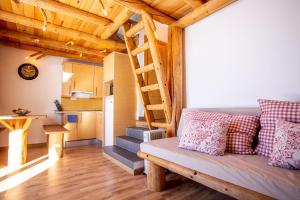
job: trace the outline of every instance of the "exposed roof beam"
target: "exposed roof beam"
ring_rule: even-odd
[[[72,17],[78,19],[92,23],[98,25],[107,25],[112,22],[112,21],[104,17],[96,15],[92,13],[71,6],[67,4],[61,3],[57,1],[53,0],[19,0],[20,2],[45,9],[51,11],[55,12]]]
[[[184,2],[194,8],[196,8],[202,5],[203,4],[202,0],[183,0]]]
[[[107,39],[115,33],[119,28],[121,26],[134,14],[126,8],[125,8],[115,17],[114,22],[115,23],[110,24],[101,35],[102,40],[103,39]]]
[[[3,45],[9,46],[20,49],[32,51],[38,51],[46,55],[56,56],[61,57],[68,58],[85,61],[97,63],[102,63],[103,58],[101,57],[91,57],[84,55],[81,58],[80,55],[69,53],[64,52],[51,49],[47,49],[40,47],[30,45],[26,44],[22,44],[14,42],[9,42],[1,40],[0,39],[0,43],[5,44]]]
[[[29,43],[33,43],[37,45],[47,46],[47,47],[71,51],[75,51],[76,52],[81,53],[98,56],[105,56],[101,51],[80,46],[72,45],[67,45],[66,43],[59,41],[48,39],[39,38],[39,37],[29,34],[24,33],[1,29],[0,32],[0,36],[19,40],[23,42]]]
[[[97,44],[99,48],[104,49],[112,50],[116,50],[125,49],[126,47],[124,43],[113,40],[111,40],[101,39],[94,35],[78,31],[73,29],[67,28],[53,24],[48,23],[47,26],[47,31],[58,34],[62,35],[69,36],[75,39],[80,39],[93,43]],[[4,20],[9,22],[18,24],[33,28],[39,29],[43,29],[43,22],[41,21],[22,16],[23,15],[14,14],[6,11],[0,10],[0,19]]]
[[[206,17],[224,7],[236,1],[237,0],[211,0],[197,8],[193,11],[181,18],[172,25],[174,25],[178,27],[184,28]]]
[[[111,0],[113,1],[117,4],[118,4],[126,8],[127,8],[133,12],[139,14],[141,14],[142,10],[143,10],[151,15],[152,15],[153,19],[166,24],[171,24],[175,22],[176,20],[176,19],[154,8],[150,6],[144,2],[140,0],[125,0],[127,1],[121,0]]]

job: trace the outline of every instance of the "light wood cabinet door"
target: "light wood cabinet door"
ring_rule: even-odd
[[[71,132],[69,133],[65,133],[64,136],[64,141],[71,141],[78,140],[78,138],[77,123],[69,123],[67,117],[68,119],[68,115],[66,114],[63,115],[63,120],[64,128],[68,129]]]
[[[73,68],[72,66],[73,72],[73,83],[72,87],[73,91],[76,91],[89,92],[93,93],[94,88],[93,85],[94,70],[94,66],[89,65],[85,65],[76,63],[73,63]]]
[[[96,112],[81,112],[79,113],[78,114],[78,138],[79,140],[84,139],[89,139],[96,138],[96,126],[95,128],[96,120]]]
[[[95,98],[102,98],[103,94],[103,68],[101,67],[95,67],[94,80],[94,94]]]
[[[65,97],[71,97],[72,83],[72,63],[68,62],[65,62],[63,68],[63,74],[62,81],[63,79],[62,88],[62,96]]]
[[[103,123],[103,112],[96,112],[96,138],[101,141],[103,142],[103,134],[104,130],[102,129],[104,128]]]

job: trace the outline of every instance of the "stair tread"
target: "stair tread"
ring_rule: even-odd
[[[106,146],[103,148],[105,153],[120,161],[124,164],[128,166],[128,167],[135,168],[134,165],[137,163],[142,163],[144,160],[138,157],[136,154],[115,145],[111,146]],[[122,162],[122,160],[128,161],[126,162]],[[129,163],[132,163],[132,165],[127,164]]]
[[[143,141],[139,139],[129,136],[117,136],[117,138],[121,138],[121,139],[125,140],[138,144],[142,143]]]
[[[128,127],[128,129],[133,129],[145,131],[149,131],[150,129],[149,128],[139,127]]]

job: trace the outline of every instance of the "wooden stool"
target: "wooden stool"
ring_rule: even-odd
[[[64,133],[68,133],[69,131],[62,126],[60,125],[44,125],[43,128],[45,132],[45,134],[49,135],[48,148],[49,159],[52,160],[56,160],[62,157],[63,157],[63,139]]]

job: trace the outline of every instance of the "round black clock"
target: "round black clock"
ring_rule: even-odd
[[[33,65],[29,63],[25,63],[21,65],[20,66],[18,69],[18,73],[20,77],[26,80],[32,80],[36,78],[38,76],[39,72],[36,66]]]

